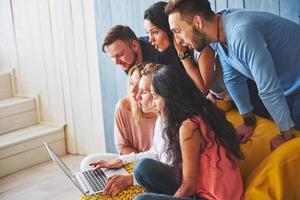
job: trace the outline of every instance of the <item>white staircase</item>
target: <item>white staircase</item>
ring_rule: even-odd
[[[13,82],[11,73],[0,73],[0,177],[16,172],[28,167],[32,166],[50,159],[50,158],[43,144],[44,141],[51,145],[58,154],[61,155],[65,154],[65,142],[64,125],[51,125],[39,121],[38,117],[37,98],[25,97],[17,97],[13,95]]]

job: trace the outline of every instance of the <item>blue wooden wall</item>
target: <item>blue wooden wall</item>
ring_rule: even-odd
[[[117,67],[108,56],[102,52],[101,48],[102,42],[106,32],[114,25],[121,24],[130,26],[138,36],[144,36],[145,32],[143,26],[143,11],[158,0],[95,0],[96,18],[96,25],[98,48],[98,54],[100,73],[100,77],[102,94],[102,98],[104,117],[104,124],[107,152],[115,152],[113,135],[114,115],[114,109],[116,104],[119,99],[126,95],[127,77],[124,72]],[[243,8],[251,10],[258,10],[270,12],[290,19],[300,25],[300,0],[209,0],[213,10],[218,11],[227,8]]]

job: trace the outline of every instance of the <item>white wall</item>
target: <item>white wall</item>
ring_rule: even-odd
[[[18,93],[28,95],[34,95],[39,94],[41,97],[41,112],[43,121],[67,124],[67,132],[66,130],[68,152],[72,153],[87,154],[95,152],[104,152],[105,148],[101,96],[96,42],[94,0],[0,0],[0,71],[5,71],[15,69],[16,75],[16,87]]]

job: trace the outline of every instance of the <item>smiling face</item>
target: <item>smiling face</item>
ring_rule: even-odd
[[[184,20],[180,19],[182,18],[178,12],[174,12],[176,13],[171,13],[169,16],[169,20],[170,28],[172,31],[174,35],[177,42],[182,42],[183,45],[195,49],[199,51],[203,50],[209,43],[208,39],[205,33],[201,32],[194,24],[189,24]]]
[[[153,104],[155,107],[156,112],[157,112],[160,117],[163,117],[164,107],[165,103],[163,98],[156,93],[152,85],[151,86],[151,93],[153,100]]]
[[[122,69],[122,70],[127,71],[134,65],[137,59],[137,52],[135,48],[134,41],[130,43],[129,42],[125,42],[121,40],[116,40],[116,41],[106,47],[106,51],[113,60],[115,64],[120,65]]]
[[[170,44],[170,41],[168,36],[167,33],[152,23],[150,20],[146,19],[144,21],[144,27],[149,37],[149,41],[158,51],[162,52],[168,48]]]
[[[154,112],[155,110],[155,108],[152,103],[151,86],[151,76],[149,75],[145,75],[147,76],[142,76],[139,83],[139,92],[137,96],[137,100],[139,104],[140,107],[144,113]]]

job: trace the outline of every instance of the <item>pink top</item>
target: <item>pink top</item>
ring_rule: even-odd
[[[132,147],[141,152],[149,150],[152,145],[152,139],[153,141],[155,122],[157,118],[156,114],[151,114],[143,118],[140,123],[136,123],[131,111],[130,101],[129,98],[123,98],[117,103],[115,111],[115,125],[114,130],[115,144],[118,152],[122,154],[122,149],[125,147]]]
[[[200,156],[199,163],[199,172],[197,178],[196,191],[199,196],[204,197],[210,200],[238,200],[243,199],[243,185],[241,176],[237,161],[235,161],[236,166],[233,166],[232,162],[227,158],[224,147],[219,146],[219,151],[221,160],[219,162],[219,157],[217,153],[217,144],[213,141],[209,140],[208,137],[213,138],[215,134],[213,130],[208,130],[206,125],[199,116],[193,118],[197,121],[204,139],[207,141],[206,147],[203,152]],[[184,123],[194,123],[189,119],[184,121]]]

